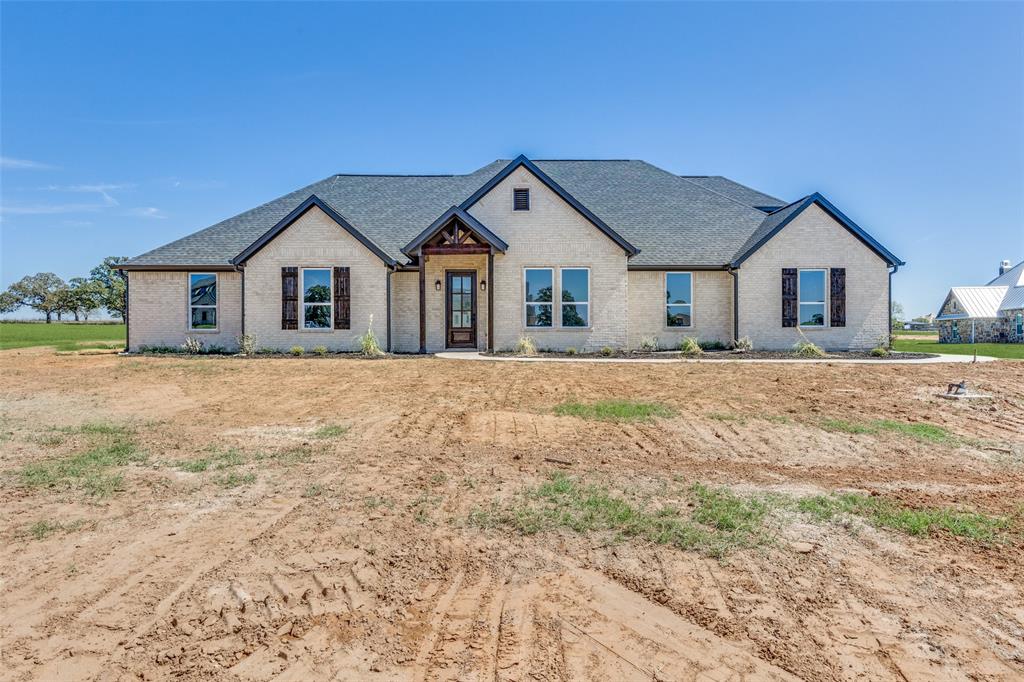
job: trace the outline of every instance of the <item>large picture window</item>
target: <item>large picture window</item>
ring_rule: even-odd
[[[812,270],[800,270],[798,278],[799,320],[799,327],[825,327],[826,295],[826,271],[822,269],[814,269]]]
[[[332,306],[332,283],[331,270],[327,268],[307,268],[302,270],[302,328],[307,329],[331,329],[333,313]]]
[[[692,273],[667,272],[665,282],[666,308],[666,327],[692,327],[692,308],[693,304],[692,291]]]
[[[217,330],[217,273],[189,273],[189,330]]]
[[[589,268],[564,268],[560,270],[561,290],[561,326],[566,327],[590,327],[589,308]]]
[[[524,280],[525,318],[527,327],[552,327],[553,321],[553,269],[547,268],[529,268],[524,270]]]

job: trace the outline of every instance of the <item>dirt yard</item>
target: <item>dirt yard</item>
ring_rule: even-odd
[[[0,680],[683,680],[1022,679],[1024,666],[1024,362],[927,366],[526,364],[410,359],[389,360],[59,356],[40,348],[0,352],[0,474],[3,515],[0,548]],[[566,400],[585,405],[604,399],[647,401],[663,411],[645,421],[602,421],[555,413]],[[952,402],[935,395],[961,378],[993,400]]]

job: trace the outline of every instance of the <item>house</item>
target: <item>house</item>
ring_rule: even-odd
[[[946,296],[936,319],[940,343],[1024,343],[1024,261],[1012,267],[1007,259],[1000,263],[997,277],[984,286],[953,287]]]
[[[530,160],[523,157],[498,161],[465,175],[334,175],[123,263],[128,279],[128,347],[179,345],[189,336],[230,348],[242,334],[253,335],[259,348],[286,349],[296,345],[350,351],[370,324],[388,349],[398,352],[430,352],[454,348],[507,350],[527,335],[542,349],[637,348],[643,338],[656,337],[661,348],[677,347],[684,337],[723,342],[748,336],[756,349],[789,349],[802,335],[829,349],[868,349],[889,336],[891,274],[903,263],[819,193],[789,203],[718,176],[680,176],[636,160]]]
[[[926,314],[926,315],[904,322],[903,329],[910,331],[936,331],[935,316],[931,313]]]

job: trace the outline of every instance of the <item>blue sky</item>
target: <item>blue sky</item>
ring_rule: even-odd
[[[682,174],[722,174],[788,200],[819,190],[909,264],[895,278],[895,297],[912,315],[935,310],[949,285],[987,282],[1001,259],[1024,260],[1024,3],[391,4],[0,3],[0,141],[2,156],[0,285],[37,271],[53,271],[65,278],[84,274],[106,255],[135,255],[336,172],[468,172],[496,158],[640,158]]]

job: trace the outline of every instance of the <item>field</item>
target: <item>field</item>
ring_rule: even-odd
[[[125,340],[125,324],[75,323],[26,323],[0,322],[0,350],[40,346],[50,346],[62,351],[78,350],[88,348],[100,348],[123,345]]]
[[[939,344],[936,336],[929,339],[896,338],[893,347],[898,351],[968,355],[972,355],[976,352],[980,355],[1019,360],[1024,359],[1024,344],[1013,344],[1009,343],[1001,344],[994,343],[964,344]]]
[[[463,362],[434,359],[201,358],[56,355],[42,348],[0,352],[0,493],[4,512],[0,527],[0,678],[7,680],[793,680],[1022,679],[1024,671],[1024,362],[966,365],[659,365]],[[953,402],[936,395],[961,378],[991,400]]]

